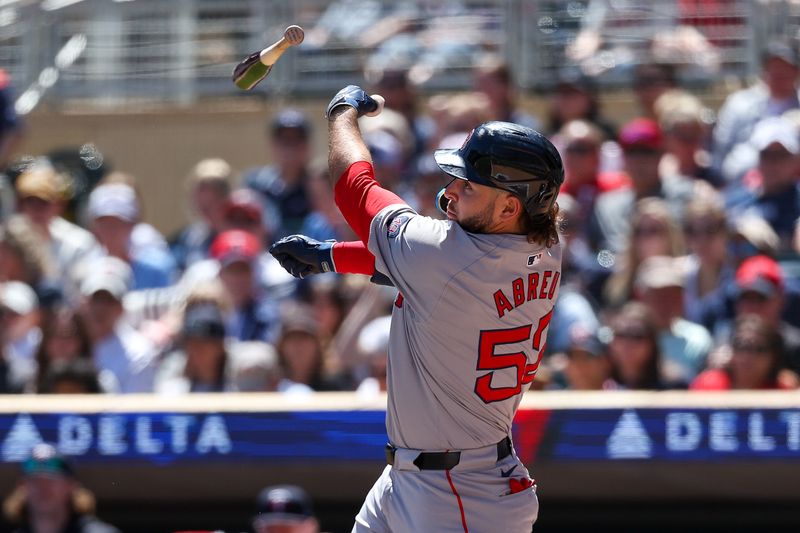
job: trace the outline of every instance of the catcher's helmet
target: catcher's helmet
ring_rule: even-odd
[[[537,218],[548,213],[555,201],[560,187],[564,180],[563,164],[559,153],[549,140],[533,129],[513,123],[492,121],[481,124],[473,130],[459,149],[435,150],[434,157],[439,167],[446,173],[454,177],[511,192],[521,199],[530,217]]]

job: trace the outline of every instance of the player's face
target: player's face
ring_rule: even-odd
[[[453,179],[445,190],[445,196],[449,201],[447,209],[447,218],[457,222],[467,231],[473,233],[488,233],[495,224],[495,212],[498,190],[486,186],[460,179]]]

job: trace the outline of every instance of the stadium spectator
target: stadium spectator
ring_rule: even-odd
[[[185,187],[191,203],[190,207],[191,215],[197,219],[190,223],[171,239],[170,248],[179,270],[183,271],[194,263],[209,257],[209,249],[216,235],[224,229],[224,207],[231,188],[232,170],[230,166],[225,160],[218,158],[202,159],[196,164],[187,178]]]
[[[319,334],[319,326],[310,309],[298,304],[286,306],[282,311],[282,324],[280,337],[276,344],[280,365],[283,371],[283,378],[278,386],[278,391],[290,394],[304,394],[316,391],[337,390],[342,388],[326,375],[326,362]]]
[[[593,124],[584,120],[572,120],[564,125],[555,136],[564,160],[565,180],[560,190],[560,194],[569,194],[579,204],[570,223],[574,234],[572,240],[580,239],[592,250],[598,249],[601,237],[597,234],[599,230],[589,223],[593,218],[597,197],[603,193],[630,186],[628,175],[621,173],[601,170],[601,152],[603,141],[601,131]]]
[[[55,275],[53,261],[45,242],[26,217],[19,215],[12,215],[0,227],[0,281],[18,281],[23,282],[36,289],[46,279],[57,282]]]
[[[600,107],[595,80],[586,74],[578,66],[567,66],[560,69],[555,87],[548,101],[548,124],[546,131],[551,134],[557,133],[571,121],[582,121],[591,124],[600,134],[600,142],[617,139],[617,132],[615,127],[601,116]]]
[[[92,362],[92,343],[82,316],[74,310],[66,306],[62,306],[47,314],[42,324],[42,339],[36,354],[36,374],[35,379],[28,383],[27,392],[41,392],[45,378],[52,364],[61,361],[70,361],[80,359],[85,359]]]
[[[130,187],[134,193],[134,198],[131,203],[136,206],[138,214],[130,239],[130,255],[134,257],[155,256],[152,260],[167,263],[172,269],[176,269],[174,259],[171,254],[168,243],[159,230],[144,220],[144,207],[145,203],[135,177],[131,174],[119,171],[114,171],[102,178],[97,186],[118,184]]]
[[[606,346],[599,336],[597,330],[593,331],[575,323],[569,330],[569,341],[564,354],[563,367],[562,371],[566,388],[573,390],[602,390],[612,386],[610,382],[611,376],[611,365]]]
[[[730,315],[730,302],[726,290],[733,279],[735,265],[729,261],[729,256],[727,218],[721,198],[718,194],[711,192],[699,196],[690,201],[686,208],[683,230],[689,253],[687,264],[686,279],[684,294],[684,315],[688,320],[702,325],[710,331],[714,330],[716,321],[721,320]]]
[[[634,297],[634,283],[637,271],[641,263],[649,257],[661,255],[676,257],[684,255],[684,243],[683,236],[665,201],[658,198],[645,198],[638,201],[632,215],[630,235],[624,253],[617,257],[613,272],[603,288],[603,304],[616,309]]]
[[[252,526],[254,533],[319,533],[319,523],[315,517],[311,499],[305,491],[298,486],[288,485],[266,487],[260,492],[256,501],[256,513],[252,520]]]
[[[36,365],[35,354],[41,341],[41,315],[36,294],[31,287],[21,282],[11,281],[0,284],[0,346],[2,346],[2,354],[8,369],[7,379],[11,389],[17,392],[22,392],[27,384],[33,379],[36,371]]]
[[[639,106],[640,116],[654,120],[658,117],[656,103],[661,96],[668,92],[677,88],[677,74],[675,65],[668,63],[656,61],[651,58],[644,58],[635,66],[632,83],[635,96]]]
[[[785,40],[774,40],[767,43],[761,55],[761,79],[749,87],[733,93],[727,97],[718,114],[713,136],[713,148],[714,164],[728,182],[737,182],[752,165],[753,161],[750,150],[747,145],[757,123],[765,117],[777,117],[790,110],[800,108],[797,85],[799,69],[798,55],[795,45]]]
[[[76,477],[75,469],[70,460],[56,450],[54,445],[43,443],[33,447],[30,457],[23,461],[21,466],[22,476],[20,483],[3,503],[4,514],[10,522],[18,526],[14,533],[37,533],[52,532],[75,533],[119,533],[116,528],[99,520],[94,516],[95,508],[95,499],[92,493],[80,484]]]
[[[726,210],[726,216],[730,222],[730,235],[728,249],[730,263],[737,268],[745,259],[758,255],[764,255],[775,258],[778,254],[779,238],[768,222],[756,214],[747,212],[740,215],[732,216]]]
[[[611,320],[610,324],[613,334],[607,349],[611,363],[611,379],[610,388],[615,389],[640,390],[659,390],[667,388],[662,379],[661,364],[661,356],[657,339],[658,327],[652,310],[640,302],[629,302],[619,310]]]
[[[159,367],[156,375],[154,389],[156,393],[175,394],[194,392],[221,392],[234,389],[232,382],[231,362],[225,344],[225,325],[221,309],[212,303],[189,305],[184,313],[178,345],[179,349],[166,356]]]
[[[97,372],[92,361],[85,359],[73,359],[71,360],[59,360],[50,365],[44,374],[38,393],[43,394],[94,394],[103,392]]]
[[[697,97],[686,91],[675,89],[666,92],[657,98],[654,106],[659,126],[663,132],[665,153],[660,162],[660,176],[679,176],[690,179],[703,181],[715,188],[721,188],[724,184],[721,175],[712,167],[710,154],[706,149],[709,133],[710,110],[705,107]]]
[[[399,113],[405,121],[407,127],[410,131],[413,139],[410,152],[410,157],[415,158],[424,153],[431,140],[434,128],[432,118],[421,113],[416,87],[409,78],[409,69],[400,62],[391,63],[391,59],[382,57],[377,54],[368,60],[365,69],[365,78],[376,94],[384,96],[386,109]]]
[[[592,223],[596,224],[601,238],[600,247],[617,253],[623,250],[630,227],[630,218],[637,201],[649,197],[658,197],[666,200],[674,217],[679,220],[682,215],[682,209],[694,191],[693,183],[687,179],[675,176],[662,179],[659,173],[659,163],[663,153],[663,136],[656,122],[649,119],[637,119],[625,125],[620,132],[619,142],[623,150],[625,170],[630,179],[631,187],[614,190],[600,195],[597,200]]]
[[[121,259],[130,265],[133,273],[132,290],[137,290],[170,286],[175,281],[175,265],[171,256],[157,245],[150,244],[134,247],[132,236],[140,221],[140,206],[135,191],[131,186],[121,183],[109,183],[100,185],[91,192],[88,202],[87,213],[91,230],[108,255]]]
[[[723,368],[709,369],[702,373],[692,382],[690,389],[703,391],[716,390],[756,390],[798,388],[797,376],[786,373],[783,344],[779,331],[765,319],[757,315],[747,314],[737,318],[731,333],[730,345],[731,351],[730,359]]]
[[[235,342],[228,346],[228,352],[230,359],[230,380],[233,390],[240,392],[275,392],[282,376],[279,368],[277,352],[272,345],[258,341]]]
[[[369,399],[386,392],[386,385],[389,343],[389,336],[391,317],[387,315],[373,319],[362,328],[357,341],[357,347],[362,363],[366,366],[367,376],[361,380],[356,389],[356,393],[360,398]]]
[[[307,118],[299,111],[294,109],[284,109],[275,116],[268,127],[270,151],[274,164],[249,170],[243,176],[243,185],[260,193],[265,206],[264,210],[269,213],[274,212],[278,213],[278,226],[274,228],[274,239],[297,232],[303,220],[309,213],[311,208],[306,188],[306,183],[309,171],[308,166],[311,159],[311,125]]]
[[[99,372],[106,372],[109,377],[110,392],[129,393],[152,392],[157,353],[152,343],[126,321],[123,299],[129,290],[132,276],[131,268],[123,261],[115,257],[108,256],[99,258],[86,265],[86,274],[79,286],[84,299],[81,309],[93,346],[93,359]]]
[[[266,221],[262,203],[257,192],[244,188],[232,191],[226,202],[224,210],[225,222],[224,226],[225,230],[239,230],[249,233],[255,237],[259,244],[259,252],[254,273],[259,288],[265,297],[275,300],[279,300],[292,295],[296,289],[296,280],[282,268],[274,257],[267,253],[262,252],[271,244],[271,232],[279,220]]]
[[[487,54],[479,59],[473,69],[473,89],[487,97],[489,105],[487,120],[496,120],[517,123],[537,130],[541,129],[539,120],[532,115],[521,110],[517,103],[517,87],[511,67],[502,57],[494,54]]]
[[[55,263],[58,279],[69,280],[78,263],[101,255],[102,251],[92,234],[86,230],[66,220],[60,216],[66,196],[64,178],[46,163],[34,162],[19,175],[16,182],[19,212],[27,218],[47,243]],[[77,298],[75,288],[65,282],[65,294],[70,302]]]
[[[772,327],[777,329],[783,340],[784,352],[784,360],[787,366],[796,372],[800,372],[800,329],[782,317],[784,312],[796,316],[797,310],[787,305],[787,281],[782,268],[775,260],[766,256],[754,256],[744,261],[737,269],[732,289],[734,296],[734,317],[737,318],[747,314],[755,314],[761,317]],[[719,345],[730,339],[731,322],[719,322],[714,333]]]
[[[262,254],[260,244],[254,234],[241,230],[228,230],[217,236],[211,247],[210,254],[219,264],[218,276],[230,298],[232,307],[226,318],[226,331],[228,337],[242,341],[258,340],[272,342],[276,340],[280,324],[275,300],[265,297],[264,291],[259,284],[256,270],[259,266],[259,259]]]
[[[744,177],[741,186],[731,188],[727,204],[730,211],[735,215],[749,212],[764,218],[776,232],[779,238],[779,253],[786,253],[791,251],[796,221],[800,218],[800,142],[798,129],[793,123],[783,117],[769,117],[756,124],[749,142],[758,155],[758,162],[756,167]]]
[[[676,258],[668,256],[650,256],[639,265],[636,274],[635,291],[638,299],[652,310],[658,334],[657,340],[662,359],[661,371],[664,382],[686,385],[705,367],[707,357],[713,345],[711,334],[702,326],[689,321],[683,317],[684,303],[683,289],[685,281],[683,258]]]
[[[308,216],[304,219],[300,233],[320,241],[331,239],[340,241],[356,238],[341,213],[335,205],[332,188],[330,186],[327,162],[317,158],[310,164],[307,188],[311,209]]]

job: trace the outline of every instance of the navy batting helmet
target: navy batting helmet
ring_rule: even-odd
[[[453,177],[508,191],[520,198],[529,216],[536,218],[547,214],[555,202],[560,187],[564,180],[564,172],[561,157],[551,142],[538,132],[530,128],[509,122],[491,121],[475,127],[460,149],[435,150],[434,157],[441,170]]]

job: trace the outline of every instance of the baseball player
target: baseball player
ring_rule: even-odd
[[[436,200],[449,218],[445,221],[420,216],[396,195],[380,187],[374,178],[369,152],[362,139],[356,118],[379,111],[376,101],[357,86],[348,86],[337,94],[326,109],[329,126],[329,162],[337,205],[361,241],[344,243],[318,242],[296,234],[276,242],[270,252],[297,278],[324,271],[355,272],[389,280],[400,291],[393,309],[389,347],[386,469],[371,490],[356,518],[353,532],[529,532],[539,512],[535,484],[514,451],[510,438],[512,420],[521,398],[538,369],[560,281],[561,251],[557,230],[559,219],[556,197],[564,176],[561,158],[551,143],[536,131],[513,123],[487,122],[475,128],[459,150],[437,150],[434,156],[440,168],[453,178]]]

